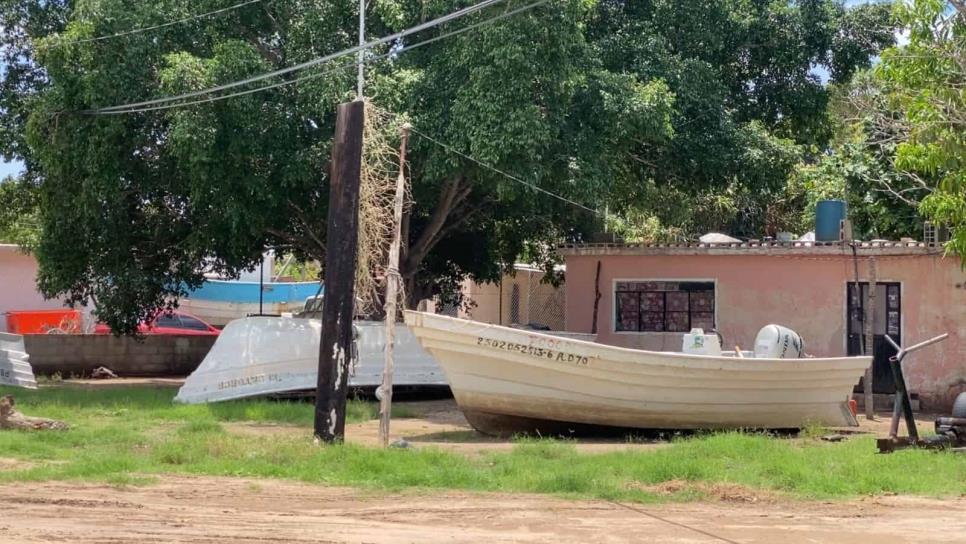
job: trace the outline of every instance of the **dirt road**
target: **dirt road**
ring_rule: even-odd
[[[731,542],[750,543],[941,543],[966,542],[966,499],[940,501],[892,497],[848,503],[695,504],[654,506],[624,505],[602,501],[570,501],[531,495],[474,494],[443,492],[383,496],[374,492],[266,480],[166,477],[154,486],[121,489],[102,485],[72,483],[20,484],[0,487],[0,543],[51,542],[94,543],[145,542],[176,543],[293,542],[402,544],[406,543],[629,543],[633,542],[694,544]]]

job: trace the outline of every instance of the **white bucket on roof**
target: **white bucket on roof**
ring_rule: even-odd
[[[700,328],[694,328],[689,333],[684,335],[683,339],[682,352],[688,354],[719,356],[722,354],[720,338],[716,333],[706,334],[704,330]]]
[[[756,337],[754,348],[755,358],[782,359],[804,358],[804,342],[800,335],[791,329],[779,325],[771,324],[762,328]]]

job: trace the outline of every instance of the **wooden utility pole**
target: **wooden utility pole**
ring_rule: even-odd
[[[875,420],[873,382],[874,378],[873,372],[875,351],[874,346],[874,321],[877,283],[876,262],[874,256],[870,256],[868,261],[869,273],[869,287],[868,300],[863,302],[864,313],[863,320],[864,354],[873,356],[873,363],[866,369],[863,380],[863,389],[866,417],[870,420]]]
[[[397,305],[402,282],[399,270],[402,216],[405,197],[406,183],[405,173],[406,153],[409,130],[409,124],[402,126],[399,166],[394,203],[393,235],[390,247],[389,260],[386,276],[385,313],[386,336],[385,353],[385,364],[382,383],[380,387],[380,425],[379,434],[380,442],[384,448],[389,445],[391,409],[393,388],[393,354],[395,334],[395,322],[398,314]]]
[[[346,397],[349,368],[354,357],[352,324],[355,298],[354,288],[358,245],[358,218],[364,118],[364,101],[359,100],[338,106],[332,158],[328,220],[324,296],[314,428],[315,437],[326,443],[342,441],[344,437]]]

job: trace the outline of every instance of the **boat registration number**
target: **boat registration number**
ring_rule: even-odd
[[[218,390],[232,389],[245,386],[259,384],[263,383],[280,381],[280,377],[276,374],[260,374],[241,378],[235,378],[228,380],[222,381],[218,383]]]
[[[589,357],[566,352],[559,350],[540,347],[479,337],[478,340],[478,345],[505,351],[518,353],[565,363],[571,363],[582,366],[589,365]]]

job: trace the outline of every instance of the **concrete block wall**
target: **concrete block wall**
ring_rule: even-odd
[[[73,375],[88,376],[92,369],[102,366],[112,369],[118,376],[135,376],[140,377],[188,375],[202,362],[217,337],[208,336],[174,336],[164,335],[146,336],[139,339],[109,335],[25,335],[25,344],[35,375],[50,375],[58,372],[65,378]]]

